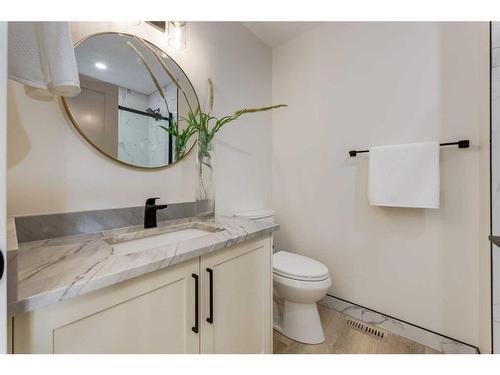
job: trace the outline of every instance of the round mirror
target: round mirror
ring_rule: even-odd
[[[187,116],[190,108],[195,112],[199,105],[194,88],[186,75],[176,62],[156,46],[140,38],[130,35],[118,33],[100,33],[86,38],[75,45],[75,53],[80,77],[81,93],[73,98],[62,98],[62,104],[70,120],[82,136],[94,147],[107,156],[119,162],[136,167],[147,168],[162,168],[182,159],[192,148],[195,136],[184,132],[187,124],[180,119]]]

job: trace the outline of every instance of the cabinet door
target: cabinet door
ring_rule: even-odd
[[[198,275],[199,262],[197,258],[173,267],[136,278],[74,299],[58,303],[14,318],[14,353],[45,353],[199,353],[199,335],[191,330],[195,323],[195,279],[192,274]]]
[[[272,297],[271,236],[257,241],[249,241],[218,252],[201,257],[201,267],[200,271],[202,278],[201,353],[272,353]],[[212,286],[212,299],[209,297]],[[212,285],[210,282],[210,272],[212,276]],[[212,315],[209,314],[212,306]]]

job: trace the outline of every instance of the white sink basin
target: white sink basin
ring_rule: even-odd
[[[112,244],[113,250],[116,253],[128,254],[142,251],[158,247],[178,243],[187,240],[204,236],[213,233],[213,231],[211,231],[193,228],[189,228],[176,231],[160,234],[142,238],[123,241],[114,243],[109,241],[105,241]]]

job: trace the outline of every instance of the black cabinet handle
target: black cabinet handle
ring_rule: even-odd
[[[200,332],[199,331],[199,318],[198,313],[199,305],[198,307],[199,284],[198,279],[199,279],[198,275],[197,275],[193,273],[192,276],[195,280],[195,324],[193,328],[192,326],[192,331],[196,333]]]
[[[4,271],[4,268],[5,264],[3,254],[1,250],[0,252],[0,280],[2,279]]]
[[[209,274],[209,316],[206,320],[208,323],[213,324],[213,270],[209,268],[205,269]]]

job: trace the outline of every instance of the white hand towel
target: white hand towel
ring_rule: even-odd
[[[416,208],[439,208],[440,175],[439,170],[439,142],[424,142],[411,144],[382,146],[370,148],[369,153],[369,173],[368,196],[370,204],[376,206],[411,207]]]
[[[26,94],[38,100],[53,100],[55,96],[74,96],[79,94],[80,88],[78,70],[68,22],[8,22],[8,68],[9,78],[24,84]]]

